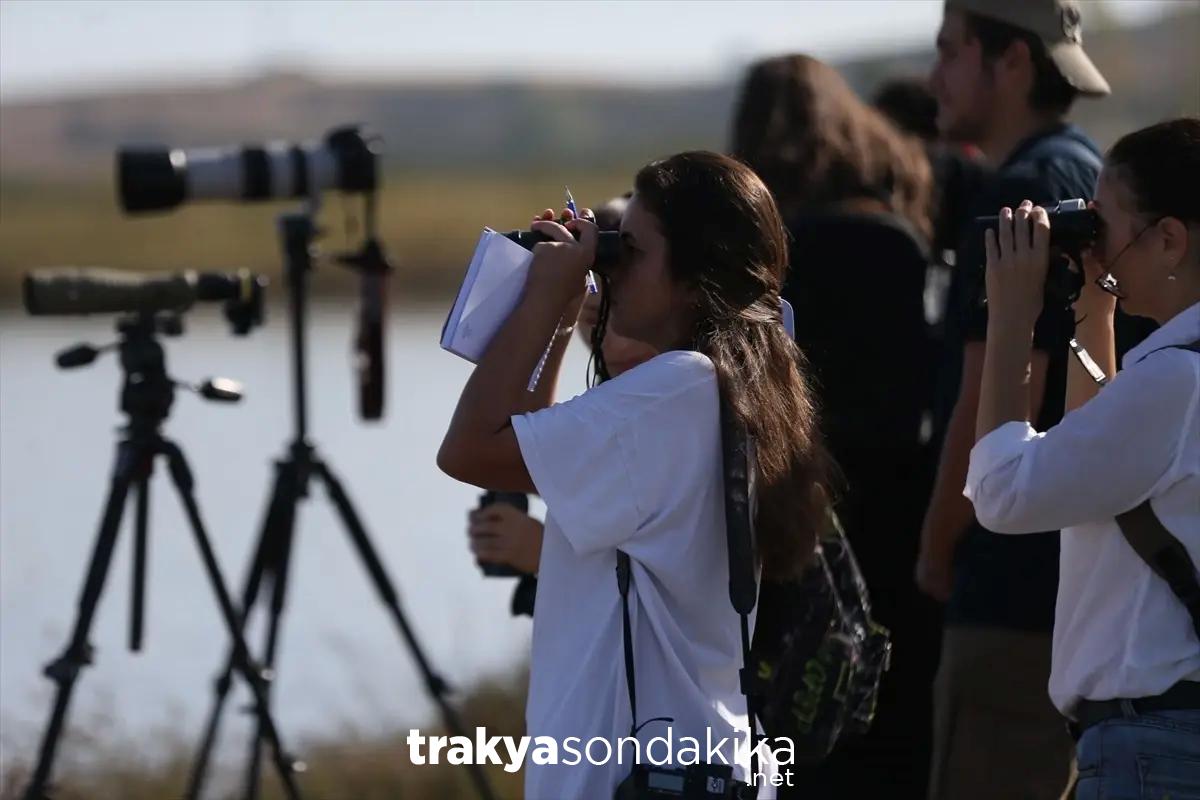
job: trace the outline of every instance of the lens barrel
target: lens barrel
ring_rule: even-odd
[[[119,203],[126,212],[135,213],[167,210],[188,202],[202,200],[249,202],[309,197],[330,189],[351,193],[373,193],[378,185],[378,156],[373,139],[367,138],[358,126],[345,126],[330,131],[324,140],[298,144],[283,142],[216,148],[169,149],[161,147],[124,148],[118,151],[116,166]]]
[[[176,273],[145,274],[105,268],[59,268],[39,270],[26,274],[23,283],[23,301],[28,314],[38,316],[170,311],[184,311],[196,302],[225,301],[230,308],[243,311],[251,328],[261,320],[266,280],[247,270],[226,273],[187,271]]]
[[[164,148],[118,150],[117,171],[117,180],[120,204],[126,212],[137,212],[170,209],[182,204],[187,197],[186,172],[187,159],[183,150],[170,151]]]

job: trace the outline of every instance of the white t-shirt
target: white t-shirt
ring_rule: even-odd
[[[621,746],[622,763],[591,764],[605,759],[606,747],[589,739],[604,738],[613,746],[630,731],[630,712],[624,669],[621,605],[615,574],[617,548],[629,554],[632,564],[630,600],[639,724],[654,717],[673,717],[672,723],[652,722],[638,733],[644,763],[651,738],[670,736],[674,764],[697,760],[687,736],[699,742],[699,761],[721,762],[708,754],[709,740],[733,767],[736,779],[749,780],[745,701],[739,690],[738,671],[741,666],[740,621],[729,600],[718,389],[715,370],[708,358],[696,352],[674,351],[660,355],[564,403],[511,419],[526,466],[547,510],[533,627],[532,670],[526,716],[528,736],[553,736],[559,749],[559,764],[545,765],[526,758],[525,800],[608,799],[633,766],[634,745]],[[658,762],[666,757],[667,742],[660,742],[648,752]],[[564,748],[571,736],[580,755],[578,765]],[[774,797],[770,784],[760,787],[760,798]]]

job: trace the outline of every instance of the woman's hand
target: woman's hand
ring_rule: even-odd
[[[1006,206],[1000,211],[998,231],[988,230],[985,235],[986,260],[986,286],[989,318],[997,322],[1032,328],[1041,311],[1049,259],[1050,222],[1046,211],[1026,200],[1014,211]]]
[[[953,554],[943,554],[935,552],[933,548],[922,546],[914,572],[915,581],[922,592],[941,603],[948,603],[953,590],[954,576]]]
[[[1079,296],[1072,306],[1078,319],[1097,317],[1111,317],[1115,312],[1117,297],[1104,290],[1096,283],[1108,272],[1096,256],[1093,245],[1081,253],[1082,263],[1079,267],[1083,272],[1083,285]]]
[[[563,223],[556,222],[552,211],[548,209],[534,219],[530,229],[548,237],[551,241],[538,243],[535,247],[526,286],[530,290],[551,298],[563,308],[571,307],[577,313],[585,288],[585,275],[594,263],[597,239],[597,231],[589,210],[584,209],[577,220],[568,208],[562,212]],[[567,322],[575,322],[573,313]],[[578,241],[574,238],[573,233],[579,233]]]
[[[510,504],[500,502],[470,512],[468,531],[471,551],[479,562],[511,566],[526,574],[538,573],[543,534],[543,524]]]

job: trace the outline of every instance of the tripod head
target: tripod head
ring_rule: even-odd
[[[100,346],[82,343],[62,351],[56,357],[56,364],[64,370],[89,365],[106,351],[118,351],[124,377],[119,408],[129,417],[129,429],[134,432],[156,432],[169,414],[177,387],[194,391],[206,399],[221,402],[236,402],[242,398],[241,386],[237,382],[222,378],[212,378],[200,384],[193,385],[174,380],[167,374],[164,350],[158,336],[176,337],[183,333],[183,319],[177,312],[158,311],[129,313],[116,318],[115,328],[120,336],[119,341]]]

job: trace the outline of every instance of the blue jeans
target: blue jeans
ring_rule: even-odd
[[[1200,800],[1200,710],[1170,711],[1136,714],[1131,712],[1128,717],[1109,720],[1089,728],[1077,742],[1077,759],[1079,775],[1075,796],[1076,800]]]

